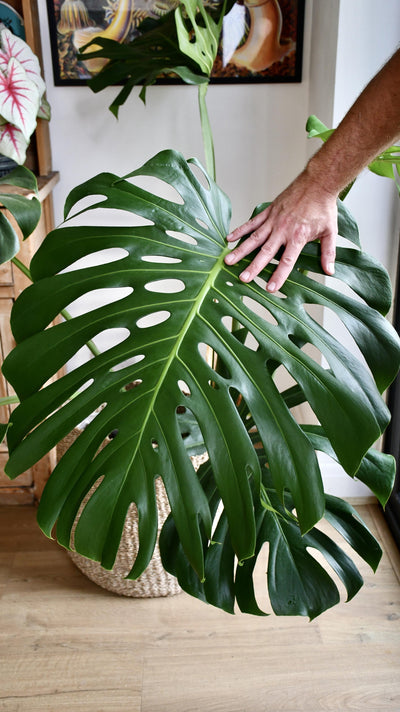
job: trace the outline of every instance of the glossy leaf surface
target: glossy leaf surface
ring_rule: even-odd
[[[41,214],[41,206],[38,198],[34,195],[29,198],[23,195],[2,190],[2,185],[24,188],[33,193],[37,193],[37,182],[33,173],[24,167],[18,167],[6,176],[0,178],[0,202],[12,214],[21,230],[24,239],[26,239],[33,231],[37,225]],[[0,212],[0,264],[6,262],[14,257],[18,252],[20,248],[19,238],[14,228],[4,214]]]
[[[236,606],[243,612],[255,615],[266,615],[265,605],[268,601],[275,615],[304,615],[312,619],[339,602],[340,597],[335,577],[342,581],[347,593],[347,600],[351,600],[363,584],[363,579],[349,555],[333,540],[328,531],[315,527],[302,537],[295,517],[292,512],[293,504],[290,496],[285,496],[284,505],[276,495],[267,469],[265,456],[258,451],[263,472],[263,494],[254,498],[257,538],[255,556],[239,565],[229,540],[229,530],[224,512],[217,514],[217,522],[211,543],[204,540],[205,556],[205,581],[201,582],[196,578],[180,544],[172,517],[168,518],[162,530],[160,546],[164,567],[177,578],[182,588],[191,595],[233,614]],[[349,503],[327,494],[325,501],[325,517],[331,526],[338,531],[355,552],[375,570],[381,557],[381,548]],[[203,488],[208,494],[211,507],[216,514],[219,500],[210,462],[200,468],[198,475]],[[255,574],[257,565],[265,574],[265,600],[257,602],[255,594]],[[313,555],[316,550],[325,560],[324,567]]]
[[[65,211],[88,215],[99,208],[128,212],[133,226],[97,226],[68,225],[50,233],[30,265],[35,283],[20,296],[13,310],[12,325],[18,345],[5,362],[4,372],[22,401],[14,412],[8,438],[11,456],[6,470],[12,478],[34,463],[85,418],[101,407],[100,411],[62,459],[48,482],[39,510],[39,522],[49,536],[57,522],[57,539],[67,547],[77,511],[93,484],[101,482],[81,513],[75,536],[77,550],[112,567],[127,510],[132,501],[138,506],[141,547],[131,576],[140,575],[152,554],[156,529],[154,477],[163,477],[183,552],[201,580],[204,575],[204,540],[209,541],[214,508],[188,457],[177,413],[184,407],[197,421],[210,459],[215,485],[225,508],[221,524],[228,532],[232,549],[239,562],[253,556],[258,539],[258,501],[261,485],[261,465],[242,415],[243,403],[256,427],[268,461],[271,484],[278,503],[289,495],[298,515],[298,536],[311,530],[324,514],[325,500],[314,441],[294,419],[274,374],[279,365],[287,370],[314,411],[337,458],[349,475],[355,475],[366,452],[388,423],[388,412],[379,393],[394,379],[399,363],[399,341],[383,315],[390,304],[390,281],[381,266],[355,248],[338,250],[336,273],[358,294],[355,300],[337,288],[315,281],[311,272],[321,273],[317,244],[307,245],[280,294],[268,294],[261,279],[246,285],[237,280],[241,267],[229,267],[223,262],[227,249],[224,236],[229,232],[230,202],[220,189],[200,171],[197,161],[186,162],[180,154],[165,150],[124,180],[110,174],[101,174],[71,191]],[[48,386],[48,380],[90,340],[112,328],[125,329],[125,339]],[[47,328],[59,311],[79,298],[105,288],[127,288],[130,293],[61,324]],[[319,304],[334,311],[353,336],[368,366],[362,363],[308,314],[308,305]],[[119,258],[81,267],[77,260],[112,247],[124,250]],[[341,219],[344,237],[357,241],[352,219]],[[135,184],[144,177],[160,180],[154,193]],[[232,319],[252,336],[251,342],[229,328]],[[327,368],[307,353],[306,343],[325,357]],[[117,435],[101,452],[97,452],[108,433],[117,429]],[[89,198],[90,206],[79,211],[79,200]],[[147,224],[135,225],[134,215],[147,219]],[[207,350],[219,356],[211,365]],[[224,549],[222,567],[232,553]],[[274,266],[269,266],[264,273],[266,280]],[[172,290],[165,291],[166,279]]]

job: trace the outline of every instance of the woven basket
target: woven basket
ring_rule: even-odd
[[[142,575],[137,580],[129,580],[125,578],[133,566],[138,550],[138,519],[136,505],[132,504],[128,511],[116,560],[112,570],[106,570],[97,562],[91,560],[73,551],[68,552],[70,557],[76,566],[91,580],[103,588],[120,595],[139,598],[168,596],[180,593],[181,589],[176,578],[165,571],[162,565],[158,542],[158,538],[163,524],[170,512],[169,502],[161,478],[156,478],[155,485],[158,515],[158,531],[157,542],[153,556],[148,566]],[[81,431],[76,430],[59,443],[57,450],[57,455],[59,460]],[[193,465],[197,468],[206,457],[192,458]],[[79,511],[72,532],[72,546],[74,530],[79,519]],[[94,490],[95,486],[88,494],[83,506]]]

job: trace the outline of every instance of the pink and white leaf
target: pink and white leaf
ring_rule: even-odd
[[[7,71],[8,62],[11,58],[15,58],[23,67],[29,79],[35,83],[38,89],[41,98],[45,91],[45,84],[41,74],[39,61],[29,46],[25,41],[18,37],[5,28],[0,34],[0,42],[1,46],[0,53],[0,69],[3,73]]]
[[[36,117],[39,109],[40,101],[39,91],[35,83],[28,78],[24,69],[15,58],[11,58],[8,65],[6,74],[0,74],[0,114],[5,120],[10,122],[20,129],[28,141],[36,127]]]
[[[25,162],[26,156],[26,151],[29,143],[25,138],[22,132],[14,126],[8,122],[0,125],[0,154],[9,157],[21,165]]]

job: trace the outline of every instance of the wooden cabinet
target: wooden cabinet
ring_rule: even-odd
[[[39,223],[33,234],[24,243],[21,236],[21,249],[17,257],[28,267],[32,256],[45,236],[54,226],[52,196],[52,191],[58,179],[58,173],[52,171],[52,163],[48,121],[38,120],[37,128],[29,146],[26,164],[37,176],[42,213]],[[4,474],[4,466],[8,457],[6,443],[0,444],[0,504],[30,504],[39,499],[45,484],[55,464],[55,452],[50,453],[28,471],[12,481]],[[9,324],[10,314],[13,302],[24,288],[29,284],[29,280],[11,262],[0,266],[0,357],[1,363],[14,344]],[[7,4],[14,8],[23,18],[25,31],[25,38],[42,65],[40,32],[37,5],[37,0],[5,0]],[[11,388],[0,372],[0,397],[12,395]],[[8,421],[11,406],[2,406],[0,410],[1,423]],[[29,192],[10,187],[10,192],[28,193]],[[7,213],[8,218],[13,222],[12,217]]]

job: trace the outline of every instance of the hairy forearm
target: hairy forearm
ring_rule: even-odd
[[[400,50],[398,50],[384,67],[366,87],[339,126],[317,153],[311,158],[303,172],[264,210],[228,235],[226,240],[233,242],[246,237],[225,259],[226,264],[234,264],[257,249],[256,253],[251,262],[240,275],[241,281],[250,282],[274,259],[280,248],[284,248],[278,263],[266,287],[271,292],[278,290],[288,277],[302,249],[307,242],[319,239],[321,248],[321,265],[327,275],[334,274],[335,248],[337,233],[337,197],[357,176],[360,172],[384,150],[400,138]]]
[[[400,136],[400,50],[398,50],[383,68],[366,87],[330,138],[310,160],[305,170],[309,180],[318,184],[322,190],[336,196],[373,160],[386,148],[397,141]]]

